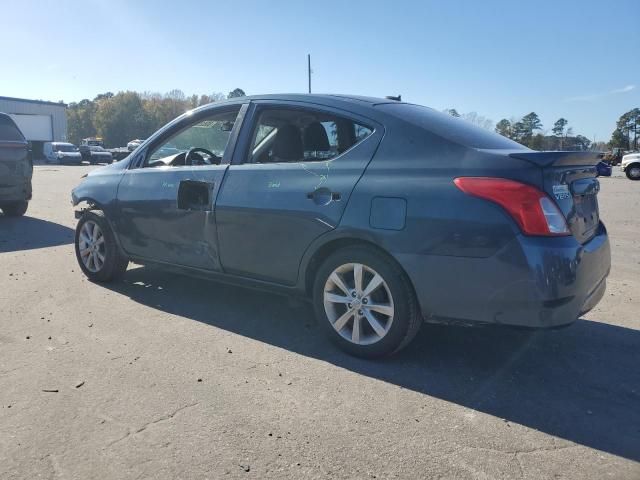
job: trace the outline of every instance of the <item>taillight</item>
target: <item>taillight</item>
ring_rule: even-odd
[[[570,235],[564,216],[555,203],[547,194],[532,186],[509,179],[485,177],[459,177],[454,180],[455,185],[465,193],[494,202],[504,208],[516,222],[524,234],[540,236],[553,236]]]

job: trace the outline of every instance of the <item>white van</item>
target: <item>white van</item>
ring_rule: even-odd
[[[79,165],[82,163],[82,156],[77,147],[71,143],[61,142],[48,142],[44,144],[43,152],[47,163],[66,164],[71,163]]]

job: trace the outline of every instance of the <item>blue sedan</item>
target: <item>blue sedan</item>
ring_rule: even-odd
[[[596,164],[597,172],[598,176],[605,176],[610,177],[612,174],[612,170],[613,170],[612,166],[602,161],[601,161]]]
[[[75,245],[78,262],[86,277],[97,282],[111,281],[125,274],[129,262],[162,266],[188,274],[245,286],[272,289],[308,297],[328,335],[342,348],[357,356],[376,357],[399,351],[412,340],[423,322],[512,325],[544,328],[568,325],[595,306],[602,297],[610,267],[609,240],[598,210],[597,154],[586,152],[536,152],[496,134],[422,106],[389,99],[325,95],[270,95],[238,98],[205,106],[183,114],[146,140],[126,160],[92,171],[72,193],[73,204],[79,206]]]

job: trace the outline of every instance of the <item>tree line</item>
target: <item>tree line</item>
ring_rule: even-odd
[[[534,111],[518,119],[502,119],[494,126],[492,121],[474,112],[466,114],[459,114],[456,109],[446,109],[444,112],[452,116],[462,118],[478,126],[491,130],[535,150],[587,150],[592,147],[592,142],[586,137],[582,135],[574,135],[572,128],[568,126],[568,121],[563,118],[558,119],[554,124],[550,135],[543,130],[543,125],[538,115]]]
[[[443,110],[450,115],[462,118],[478,126],[488,129],[493,129],[500,134],[534,150],[597,150],[601,151],[613,148],[621,148],[625,150],[638,150],[640,127],[640,108],[635,108],[623,114],[616,123],[616,127],[609,142],[593,142],[585,136],[579,134],[575,134],[567,119],[561,118],[555,121],[550,131],[545,130],[539,117],[535,112],[531,112],[519,119],[501,119],[494,127],[492,121],[474,112],[460,115],[454,108]]]
[[[640,108],[635,108],[623,114],[616,123],[616,128],[613,133],[610,142],[610,146],[613,148],[621,148],[627,150],[638,150],[638,134],[640,130]]]
[[[538,115],[534,112],[530,112],[519,120],[515,120],[502,119],[496,124],[495,131],[500,134],[507,137],[532,149],[537,150],[589,150],[593,143],[585,136],[578,134],[574,134],[573,128],[569,126],[568,120],[562,117],[555,121],[551,130],[550,134],[543,132],[543,125]]]
[[[68,141],[77,145],[84,137],[101,137],[107,147],[125,146],[130,140],[138,138],[144,139],[167,123],[183,113],[196,107],[228,98],[245,96],[245,92],[239,87],[225,95],[220,93],[187,96],[180,90],[173,90],[165,94],[156,93],[127,91],[115,93],[109,92],[97,95],[93,100],[86,99],[69,104],[67,109]]]
[[[180,90],[173,90],[165,94],[145,92],[123,91],[114,94],[110,92],[97,95],[93,100],[85,99],[69,104],[67,109],[68,141],[77,145],[83,138],[98,136],[102,137],[107,147],[125,146],[130,140],[137,138],[146,138],[161,127],[183,113],[196,107],[228,98],[245,96],[245,92],[239,87],[225,95],[219,92],[208,94],[187,96]],[[585,136],[574,133],[567,119],[561,118],[555,121],[550,131],[545,131],[539,116],[533,111],[519,119],[502,119],[494,125],[491,120],[474,112],[460,114],[455,108],[443,110],[450,115],[462,118],[485,129],[493,129],[500,134],[535,150],[605,150],[609,148],[621,148],[625,150],[637,150],[640,130],[640,108],[635,108],[623,114],[617,122],[610,141],[593,143]]]

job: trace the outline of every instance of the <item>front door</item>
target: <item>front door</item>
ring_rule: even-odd
[[[300,261],[305,251],[316,238],[337,226],[354,187],[373,155],[382,136],[382,130],[366,119],[355,118],[345,112],[322,108],[303,103],[280,105],[276,102],[254,102],[250,115],[251,121],[243,128],[244,148],[237,148],[234,160],[227,173],[216,203],[216,217],[221,265],[225,272],[289,285],[296,283]]]
[[[220,270],[214,209],[215,201],[227,170],[235,131],[240,127],[236,123],[240,106],[207,114],[202,112],[193,119],[188,117],[165,133],[143,150],[144,158],[137,167],[126,172],[118,187],[118,203],[120,211],[118,218],[118,229],[123,249],[132,257],[183,266],[194,267],[210,270]]]

